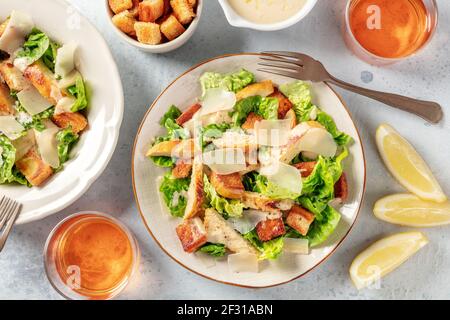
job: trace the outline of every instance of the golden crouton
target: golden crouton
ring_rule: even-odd
[[[155,22],[158,18],[162,16],[164,12],[164,0],[144,0],[144,1],[140,3],[138,9],[139,21],[144,22]]]
[[[193,8],[196,6],[197,2],[197,0],[188,0],[188,3],[192,9]]]
[[[171,15],[160,25],[161,31],[168,40],[172,40],[176,38],[186,31],[182,24],[178,21],[174,15]]]
[[[3,35],[4,32],[9,22],[9,18],[7,19],[2,23],[0,25],[0,36]]]
[[[188,199],[184,215],[184,219],[188,219],[192,218],[196,216],[203,211],[202,207],[204,199],[204,195],[203,172],[203,164],[199,160],[195,159],[194,160],[192,171],[191,181],[187,192],[188,194]]]
[[[26,88],[28,84],[26,80],[20,70],[15,67],[12,63],[4,61],[4,62],[0,63],[0,74],[10,89],[15,91],[17,92],[21,91]]]
[[[266,97],[270,95],[274,92],[274,88],[271,80],[266,80],[258,83],[252,84],[237,92],[236,96],[237,100],[239,100],[247,98],[253,96],[259,96]]]
[[[132,0],[133,4],[132,8],[130,10],[129,8],[129,12],[134,16],[132,17],[138,17],[139,5],[141,1],[142,0]]]
[[[145,44],[155,45],[161,43],[162,37],[160,30],[160,26],[159,25],[155,23],[143,22],[136,22],[134,27],[135,29],[138,41]]]
[[[185,252],[192,253],[196,251],[207,242],[207,236],[205,228],[200,218],[196,217],[196,218],[186,220],[181,224],[176,227],[176,232],[178,236],[183,248]]]
[[[195,14],[192,7],[189,4],[188,0],[171,0],[170,3],[171,7],[173,8],[173,12],[178,21],[182,24],[185,25],[190,23],[196,15]]]
[[[0,116],[11,115],[15,113],[14,105],[15,103],[14,99],[12,98],[10,94],[9,89],[6,84],[0,82]]]
[[[109,5],[112,11],[116,14],[117,14],[125,10],[131,9],[133,6],[133,1],[131,0],[109,0]]]
[[[301,162],[293,165],[300,171],[302,177],[308,177],[313,171],[317,163],[316,161],[312,161],[308,162]]]
[[[175,166],[172,171],[172,176],[177,179],[185,178],[189,177],[189,175],[192,169],[192,164],[190,163],[185,163],[187,162],[180,160],[182,161],[177,161],[177,162]]]
[[[292,109],[293,106],[289,99],[285,96],[277,89],[275,89],[275,90],[269,97],[275,98],[277,99],[279,103],[278,112],[278,118],[281,119],[285,118],[286,115],[288,111]]]
[[[283,235],[286,233],[284,223],[282,218],[278,218],[276,219],[269,219],[262,221],[257,224],[256,229],[258,236],[261,241],[269,241],[275,238]]]
[[[118,14],[117,14],[112,18],[112,22],[122,31],[127,34],[131,36],[135,36],[136,34],[134,27],[136,20],[132,13],[130,11],[126,10]]]
[[[315,217],[312,213],[305,209],[297,205],[294,205],[291,210],[290,210],[286,219],[286,223],[291,227],[297,231],[304,236],[308,233],[310,225],[314,221]]]
[[[278,214],[282,211],[278,207],[278,201],[270,198],[259,193],[255,192],[250,192],[246,191],[243,195],[242,200],[244,206],[250,208],[268,212]]]
[[[345,202],[347,200],[349,193],[348,187],[348,183],[346,178],[346,174],[344,172],[336,183],[334,187],[334,193],[336,198],[339,199],[340,199],[341,202]]]
[[[64,113],[61,113],[53,116],[52,119],[55,124],[59,127],[62,128],[66,128],[71,127],[74,133],[78,133],[84,130],[87,126],[88,122],[87,120],[81,113],[77,112],[75,113],[68,112]]]
[[[247,117],[246,121],[241,125],[242,129],[246,130],[250,130],[254,129],[255,123],[264,119],[263,117],[253,112],[251,112]]]
[[[31,148],[24,157],[16,162],[16,166],[18,169],[26,178],[33,186],[39,186],[49,178],[53,173],[52,168],[43,161],[35,149],[36,148]]]
[[[53,74],[44,63],[39,60],[26,68],[23,74],[25,78],[31,82],[34,87],[38,90],[41,95],[54,105],[58,104],[57,103],[56,95],[61,95],[61,97],[64,95],[59,88],[56,80]]]
[[[173,149],[182,141],[178,140],[175,140],[171,141],[165,141],[158,143],[154,145],[147,151],[146,155],[147,157],[154,156],[162,156],[171,157],[172,155]]]
[[[235,173],[226,175],[220,175],[216,173],[212,172],[210,177],[211,183],[218,193],[222,196],[226,198],[235,199],[240,199],[242,196],[245,190],[239,173]]]

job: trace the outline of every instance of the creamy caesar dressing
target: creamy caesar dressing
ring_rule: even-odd
[[[238,14],[249,21],[260,24],[268,24],[280,22],[286,20],[294,15],[303,8],[307,0],[228,0],[231,6],[236,12]]]

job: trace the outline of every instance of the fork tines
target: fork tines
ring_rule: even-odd
[[[3,196],[0,201],[0,252],[3,248],[9,234],[19,213],[21,208],[21,204],[5,196]]]

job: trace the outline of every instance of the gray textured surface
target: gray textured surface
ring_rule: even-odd
[[[437,34],[429,46],[418,56],[392,66],[380,68],[370,66],[356,59],[344,46],[340,32],[340,20],[343,1],[321,0],[307,18],[292,28],[283,31],[268,33],[233,28],[228,25],[216,0],[206,0],[204,14],[197,32],[188,44],[173,53],[158,55],[145,54],[120,42],[107,22],[102,0],[71,0],[73,4],[83,12],[105,37],[111,48],[121,73],[125,94],[125,114],[119,142],[113,158],[105,172],[83,197],[72,206],[53,216],[41,221],[16,228],[0,257],[0,299],[60,299],[47,280],[43,269],[42,252],[46,237],[55,224],[70,213],[82,210],[96,210],[111,213],[129,226],[138,239],[142,253],[140,273],[120,298],[132,299],[335,299],[450,298],[450,252],[449,227],[424,230],[431,242],[422,251],[382,281],[380,289],[357,291],[350,282],[348,268],[354,256],[372,241],[383,235],[404,229],[376,220],[371,211],[373,204],[380,196],[403,190],[388,174],[380,161],[374,143],[374,131],[381,122],[391,123],[407,138],[411,141],[433,169],[445,190],[450,193],[450,170],[448,164],[450,153],[450,124],[447,117],[440,125],[432,126],[417,118],[356,95],[340,91],[352,112],[363,139],[367,158],[367,192],[360,216],[353,230],[336,253],[314,271],[299,280],[275,288],[255,290],[237,288],[212,282],[191,273],[179,266],[163,253],[147,232],[134,204],[130,175],[131,149],[137,128],[147,108],[160,91],[173,79],[187,68],[207,58],[227,53],[282,49],[304,51],[322,60],[332,73],[347,81],[381,90],[388,90],[407,95],[436,100],[442,104],[446,112],[450,114],[450,49],[448,45],[450,33],[450,2],[440,1],[440,23]]]

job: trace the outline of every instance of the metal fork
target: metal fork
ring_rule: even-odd
[[[432,123],[437,123],[443,118],[443,112],[441,107],[438,103],[430,101],[425,101],[394,94],[371,90],[353,85],[340,80],[332,76],[325,68],[322,63],[305,54],[293,52],[277,51],[267,51],[262,53],[261,59],[268,62],[260,62],[259,65],[273,68],[260,68],[259,71],[275,74],[302,80],[308,80],[314,82],[325,82],[333,84],[345,89],[379,101],[388,105],[414,114]]]
[[[20,212],[21,204],[5,196],[3,196],[0,201],[0,252],[1,252],[5,244],[9,234],[10,233],[16,219]]]

